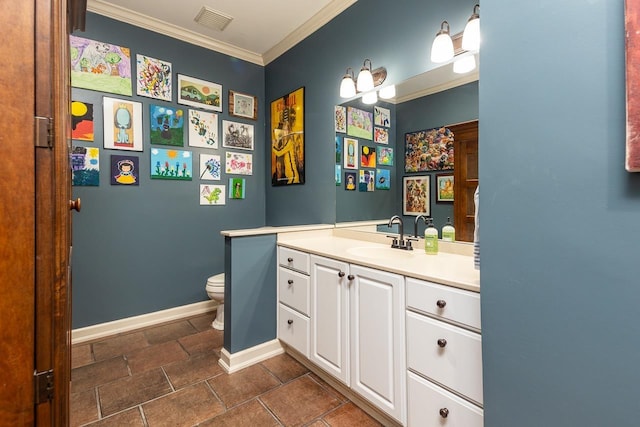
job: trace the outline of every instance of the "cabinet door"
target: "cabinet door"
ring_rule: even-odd
[[[405,354],[404,331],[404,277],[351,264],[350,271],[354,278],[350,283],[351,379],[351,387],[357,392],[403,424],[405,419]]]
[[[311,256],[311,281],[312,285],[311,306],[311,355],[310,359],[327,372],[349,386],[348,331],[349,310],[348,297],[348,285],[349,265],[343,262],[317,256]]]

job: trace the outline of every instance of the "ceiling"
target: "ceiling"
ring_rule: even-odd
[[[358,0],[179,0],[87,0],[87,10],[102,15],[138,26],[261,65],[266,65],[312,33]],[[194,19],[204,6],[233,20],[222,30],[213,29],[198,23]]]

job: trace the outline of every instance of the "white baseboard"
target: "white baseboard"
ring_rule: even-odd
[[[233,373],[267,359],[273,356],[284,353],[284,350],[278,339],[274,339],[274,340],[231,354],[224,348],[222,349],[220,358],[218,364],[229,374]]]
[[[72,345],[79,344],[113,335],[155,325],[196,315],[211,312],[215,310],[218,304],[215,301],[209,300],[191,304],[122,319],[72,330]]]

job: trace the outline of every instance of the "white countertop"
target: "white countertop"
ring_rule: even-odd
[[[437,255],[425,255],[423,239],[413,243],[415,250],[411,251],[390,248],[391,239],[372,233],[361,233],[355,239],[356,233],[342,233],[336,228],[335,230],[319,230],[308,232],[278,233],[278,245],[369,267],[451,286],[476,292],[480,292],[480,272],[474,268],[473,258],[466,249],[467,244],[457,253],[440,250]],[[389,242],[382,243],[381,237]],[[372,234],[369,239],[365,234]],[[442,246],[448,247],[440,242]]]
[[[334,228],[334,224],[314,224],[312,225],[304,225],[282,226],[269,226],[247,229],[227,230],[223,230],[220,232],[223,236],[232,237],[244,237],[257,235],[274,234],[290,232],[315,230],[330,229]]]

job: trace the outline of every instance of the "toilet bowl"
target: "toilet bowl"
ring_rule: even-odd
[[[212,327],[218,330],[224,330],[224,280],[225,282],[224,273],[220,273],[210,277],[207,280],[206,287],[206,291],[210,299],[216,301],[218,304],[216,317],[212,323]]]

